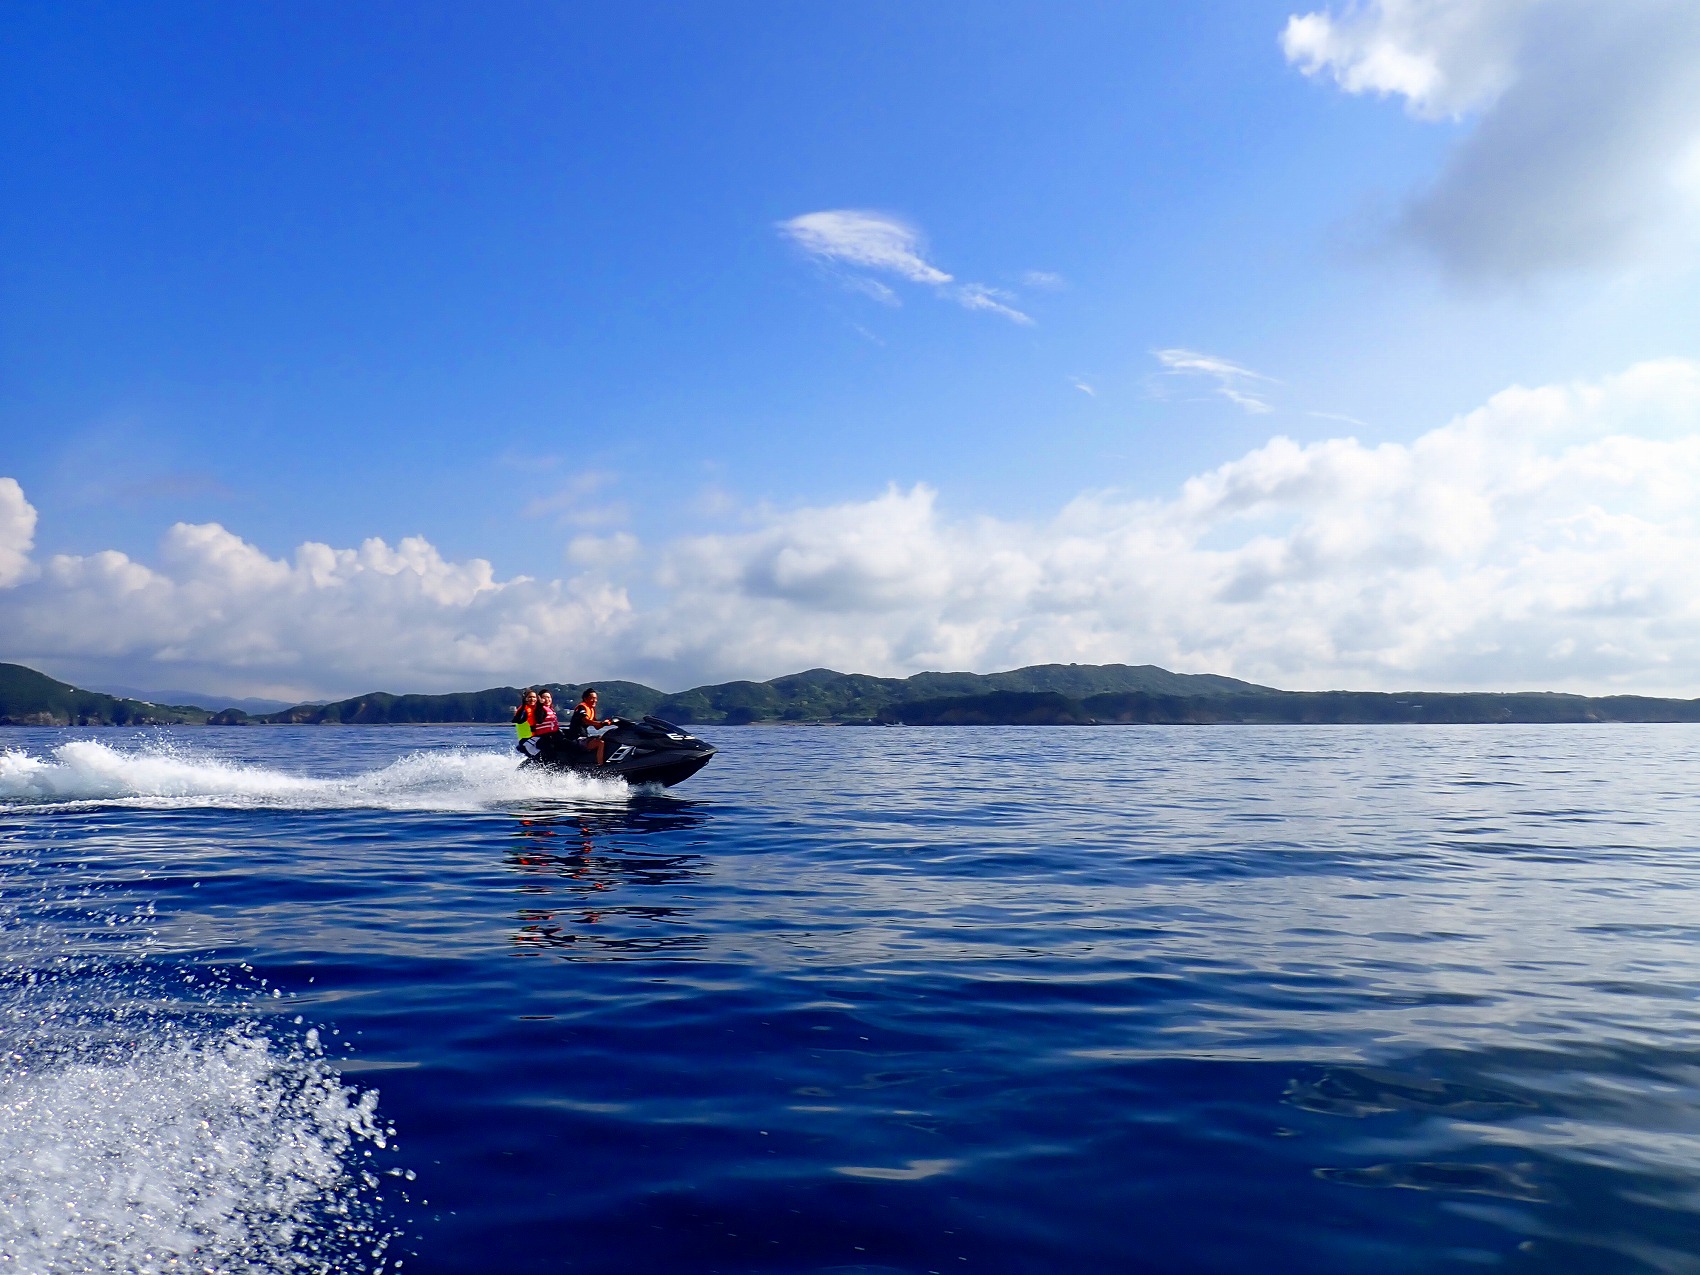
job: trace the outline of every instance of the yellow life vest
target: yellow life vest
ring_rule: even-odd
[[[515,724],[516,736],[522,741],[529,738],[534,734],[530,719],[530,715],[526,714]]]

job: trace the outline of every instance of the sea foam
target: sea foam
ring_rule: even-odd
[[[245,968],[176,970],[150,960],[152,909],[109,909],[96,893],[50,889],[44,894],[12,889],[0,903],[0,1263],[0,1271],[32,1275],[161,1275],[168,1272],[232,1275],[349,1275],[394,1269],[388,1253],[395,1235],[381,1192],[378,1155],[391,1147],[392,1132],[377,1119],[378,1093],[346,1085],[315,1032],[284,1024],[271,1008],[287,1002]]]
[[[116,749],[100,741],[83,739],[60,744],[45,758],[12,748],[0,753],[0,803],[39,806],[92,805],[96,806],[327,809],[473,810],[548,800],[624,803],[630,792],[626,784],[537,768],[520,768],[514,756],[504,752],[463,748],[412,752],[378,769],[340,777],[317,777],[217,759],[157,739],[135,749]]]
[[[157,1028],[96,1059],[33,1059],[17,1049],[0,1079],[0,1269],[22,1272],[327,1272],[380,1267],[388,1238],[362,1196],[377,1187],[376,1175],[357,1167],[356,1144],[384,1145],[387,1138],[375,1119],[376,1092],[355,1095],[312,1046],[280,1047],[253,1029],[232,1028],[199,1037]]]

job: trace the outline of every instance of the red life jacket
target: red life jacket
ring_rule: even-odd
[[[533,714],[533,734],[541,734],[555,732],[560,728],[556,712],[552,707],[547,707],[540,703],[536,707]]]

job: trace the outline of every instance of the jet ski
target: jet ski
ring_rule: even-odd
[[[522,740],[518,748],[524,756],[521,768],[536,766],[592,776],[624,779],[631,784],[657,783],[667,787],[679,783],[699,771],[714,756],[716,749],[677,726],[648,715],[638,722],[615,718],[605,727],[592,733],[605,741],[605,764],[598,765],[586,751],[576,746],[563,732],[552,732]]]

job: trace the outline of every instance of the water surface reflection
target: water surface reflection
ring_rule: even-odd
[[[691,924],[696,909],[684,902],[691,886],[708,879],[712,872],[701,854],[677,848],[678,840],[702,827],[707,815],[687,803],[638,795],[627,809],[533,813],[517,816],[503,862],[523,878],[517,888],[524,898],[510,942],[519,953],[549,952],[572,959],[687,952],[704,947],[707,937]]]

